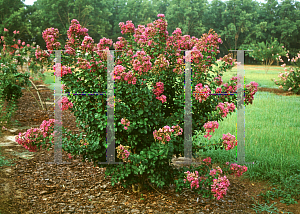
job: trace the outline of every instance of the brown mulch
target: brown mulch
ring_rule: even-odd
[[[119,185],[111,186],[109,178],[105,179],[104,176],[105,168],[93,167],[93,164],[89,162],[81,162],[80,158],[70,160],[67,155],[63,150],[63,161],[71,163],[70,164],[52,165],[45,163],[54,161],[54,153],[53,148],[49,151],[43,149],[36,153],[33,159],[28,160],[20,158],[14,161],[15,166],[4,166],[3,169],[11,168],[11,173],[5,173],[5,170],[0,170],[0,196],[0,214],[15,213],[134,213],[245,213],[256,213],[251,209],[255,203],[252,198],[261,203],[261,199],[256,195],[271,189],[266,182],[253,182],[248,179],[237,178],[229,175],[230,186],[225,197],[219,201],[215,200],[206,199],[196,195],[189,189],[185,189],[180,193],[176,193],[173,186],[163,189],[154,189],[151,191],[144,190],[138,194],[133,192],[131,188],[125,189]],[[53,106],[49,106],[48,111],[41,111],[30,93],[23,89],[24,96],[20,98],[15,116],[11,120],[17,120],[23,126],[39,126],[43,120],[48,120],[54,117],[54,113]],[[79,133],[73,113],[68,110],[62,113],[63,126],[75,133]],[[276,199],[278,209],[297,213],[299,210],[296,205],[287,205],[279,203],[279,199]],[[54,102],[53,91],[49,90],[42,90],[41,93],[44,99],[49,98],[48,102]],[[1,151],[2,155],[8,159],[17,158],[7,151]],[[7,147],[19,151],[27,151],[24,147]],[[43,83],[35,81],[36,86]],[[37,97],[35,90],[31,89],[34,95]],[[27,130],[19,130],[17,134]],[[144,200],[140,200],[142,192]],[[5,186],[9,188],[9,191],[5,190]],[[4,136],[9,134],[4,132]]]
[[[269,92],[277,95],[286,96],[300,96],[300,95],[294,94],[293,92],[285,91],[282,89],[276,88],[272,88],[258,87],[258,91],[265,92]]]

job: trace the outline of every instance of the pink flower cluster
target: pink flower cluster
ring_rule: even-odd
[[[33,142],[36,142],[38,137],[43,136],[43,138],[50,136],[49,134],[50,132],[52,136],[54,136],[53,131],[54,122],[55,120],[54,119],[50,119],[49,121],[44,120],[42,124],[41,123],[40,128],[32,128],[23,133],[19,133],[19,135],[15,137],[16,142],[24,147],[31,152],[35,152],[37,151],[37,147],[36,145],[32,145]],[[49,129],[52,128],[51,130]]]
[[[124,22],[120,22],[119,25],[119,26],[121,29],[121,33],[124,34],[131,33],[132,35],[135,31],[135,28],[133,23],[131,22],[133,21],[126,21],[126,25],[124,25]]]
[[[114,46],[115,50],[123,50],[124,47],[127,46],[127,40],[124,39],[126,38],[121,37],[117,37],[119,38],[117,39],[121,41],[118,41],[112,46]],[[120,64],[122,63],[119,59],[117,62],[119,62]]]
[[[208,167],[211,163],[211,157],[207,157],[206,159],[203,159],[203,163],[204,161],[205,163]]]
[[[150,56],[146,56],[146,52],[144,51],[137,51],[137,53],[132,57],[136,57],[136,59],[133,59],[132,62],[133,69],[136,71],[138,71],[138,74],[141,75],[143,71],[144,72],[149,72],[147,71],[151,70],[152,63],[150,61],[151,57]]]
[[[49,131],[51,127],[55,127],[54,126],[55,119],[51,119],[48,121],[44,120],[40,126],[40,130],[41,129],[43,133],[52,133],[51,136],[52,134],[53,136],[53,131],[51,131],[49,132]],[[47,137],[47,134],[43,134],[43,137]]]
[[[190,183],[191,181],[191,190],[194,186],[196,190],[198,187],[199,189],[199,182],[198,175],[198,171],[195,171],[195,173],[192,173],[188,171],[183,173],[187,174],[187,179]],[[184,183],[186,183],[186,179],[184,179]]]
[[[83,37],[88,36],[87,31],[88,33],[88,29],[86,28],[81,28],[81,26],[77,20],[75,19],[74,18],[71,22],[71,26],[70,26],[68,31],[67,32],[68,40],[65,46],[66,52],[71,55],[74,55],[74,57],[76,53],[75,48],[80,42],[80,38]]]
[[[286,81],[290,73],[294,72],[294,71],[293,67],[290,67],[290,69],[289,73],[285,72],[289,69],[285,68],[287,64],[283,64],[280,66],[286,69],[284,69],[285,73],[283,73],[285,74],[281,73],[277,76],[280,77],[283,81],[284,83],[282,84],[286,85]],[[296,63],[300,57],[300,51],[294,59],[294,57],[290,60],[295,63]],[[280,84],[281,83],[276,83],[278,81],[274,79],[273,79],[275,83],[276,85]],[[290,61],[288,53],[287,52],[286,56],[288,59],[288,61]],[[279,58],[280,62],[283,62],[283,59],[282,61],[281,56],[277,57]],[[295,81],[293,81],[294,85],[292,86],[294,87],[296,86]],[[282,85],[280,85],[279,88],[283,88]],[[288,90],[292,90],[291,86]],[[299,76],[300,75],[296,76],[299,77]],[[297,86],[300,87],[300,85]]]
[[[249,93],[246,93],[244,100],[246,104],[252,103],[252,102],[254,98],[253,96],[257,91],[258,84],[254,82],[249,83],[251,84],[246,85],[246,88],[251,90],[250,91]],[[237,90],[237,81],[238,77],[236,76],[235,76],[230,79],[231,80],[229,84],[227,83],[224,84],[223,86],[224,86],[227,93],[236,92]],[[223,88],[220,87],[216,88],[216,93],[222,93],[222,89]],[[223,95],[219,98],[222,99],[227,95]],[[218,78],[218,79],[222,80],[219,78]],[[216,76],[215,78],[217,78]],[[219,82],[220,84],[220,81]]]
[[[132,71],[127,72],[129,73],[124,72],[126,68],[125,67],[121,65],[117,65],[116,67],[115,65],[114,72],[115,76],[114,79],[117,80],[121,80],[128,81],[128,84],[136,84],[136,77],[134,77],[134,75]],[[112,77],[112,74],[111,75]]]
[[[158,32],[160,36],[160,39],[164,39],[165,40],[167,38],[168,32],[166,29],[167,29],[167,24],[164,18],[165,18],[164,14],[159,14],[156,16],[162,19],[155,20],[153,23],[154,24],[157,29],[158,27],[159,32]]]
[[[93,47],[94,41],[90,36],[85,36],[83,41],[82,42],[80,49],[81,47],[81,51],[82,49],[84,53],[87,52],[88,52],[92,51],[94,46]]]
[[[237,88],[236,84],[237,86],[237,81],[234,80],[237,80],[237,77],[233,76],[235,77],[233,77],[229,80],[234,81],[232,84],[228,85],[228,83],[226,83],[222,86],[224,86],[227,93],[236,92],[237,90]]]
[[[221,139],[225,140],[223,142],[224,145],[227,145],[226,150],[230,150],[231,149],[235,147],[233,146],[237,146],[237,142],[234,136],[229,133],[227,135],[223,134],[223,138]],[[205,123],[203,127],[205,128],[207,133],[207,134],[203,136],[207,138],[210,140],[212,136],[208,134],[212,131],[213,133],[217,127],[218,128],[219,125],[217,121],[207,121],[209,122]]]
[[[243,175],[242,174],[245,172],[247,172],[248,168],[245,166],[241,166],[235,163],[233,164],[231,164],[231,168],[230,169],[234,172],[230,174],[233,175],[234,173],[234,175],[239,177]],[[229,165],[229,162],[226,162],[226,165]]]
[[[62,66],[61,69],[61,77],[68,74],[72,74],[71,67]],[[62,65],[59,63],[58,64],[54,65],[53,66],[53,70],[55,71],[56,69],[56,67],[57,65],[60,66]],[[54,73],[55,76],[55,72]]]
[[[217,169],[212,169],[209,174],[213,177],[215,176],[218,171],[219,173],[219,177],[218,178],[213,180],[213,184],[211,186],[211,192],[215,193],[215,198],[216,196],[218,201],[219,200],[225,195],[228,188],[230,184],[228,178],[227,180],[226,176],[222,177],[220,175],[224,172],[222,170],[219,166],[215,168]],[[185,184],[187,180],[192,183],[191,184],[191,190],[194,186],[196,190],[198,187],[199,189],[199,181],[205,180],[208,178],[204,176],[199,177],[199,175],[198,171],[196,171],[192,173],[188,171],[184,173],[187,174],[187,179],[185,179],[184,178],[184,182]],[[242,166],[235,164],[231,164],[231,168],[229,169],[233,171],[234,172],[230,175],[236,174],[234,175],[240,177],[243,173],[247,171],[247,167],[246,166]],[[207,166],[211,166],[211,159],[212,158],[208,157],[202,161],[205,162]],[[226,162],[226,165],[229,165],[229,162]],[[203,186],[204,188],[204,183]]]
[[[79,58],[78,57],[77,64],[78,64],[80,69],[91,69],[91,66],[88,60],[87,59]]]
[[[31,138],[35,139],[42,134],[40,130],[35,128],[30,128],[32,129],[27,130],[27,132],[23,133],[19,133],[19,135],[15,137],[16,142],[24,147],[31,152],[36,152],[37,148],[35,144],[35,146],[31,145],[32,142],[34,142],[36,141],[31,139]]]
[[[71,25],[68,31],[67,30],[67,34],[68,38],[72,38],[72,36],[77,36],[75,35],[82,36],[87,36],[88,29],[86,28],[81,28],[81,26],[77,20],[75,19],[74,18],[71,22]]]
[[[12,47],[16,49],[23,49],[26,44],[26,43],[21,41],[22,40],[18,40],[17,44],[12,45],[9,47]],[[5,41],[4,38],[6,37],[2,36],[1,35],[0,45],[1,43],[1,39],[3,42],[3,51],[6,51],[6,46],[7,46]],[[10,55],[13,55],[14,54],[16,50],[11,51],[13,52],[9,52]],[[19,31],[15,31],[17,30],[13,31],[14,34],[19,34]],[[8,29],[4,28],[4,31],[6,32],[10,31]],[[14,37],[13,41],[15,42],[16,40]],[[31,47],[29,46],[31,45],[27,44],[27,47]],[[21,56],[21,54],[17,54],[17,56]],[[20,44],[21,44],[23,45],[19,47]],[[1,56],[0,58],[1,60]]]
[[[102,60],[107,60],[107,53],[101,50],[107,49],[105,50],[109,50],[109,48],[113,43],[114,42],[110,39],[108,39],[104,37],[105,38],[100,39],[99,42],[94,49],[98,55],[99,55]],[[98,62],[96,60],[96,64],[98,64],[102,62],[100,59]],[[102,65],[98,68],[102,68],[105,66],[103,65]]]
[[[44,50],[39,49],[41,48],[37,48],[35,52],[36,59],[39,59],[41,61],[43,57],[48,57],[51,55]]]
[[[156,95],[156,99],[161,100],[163,104],[165,101],[166,103],[166,96],[164,95],[159,96],[161,95],[159,94],[162,94],[164,90],[164,84],[162,82],[158,82],[156,83],[156,87],[157,88],[153,89],[154,94]]]
[[[225,61],[225,66],[229,64],[231,65],[237,60],[233,59],[231,59],[233,58],[228,56],[228,55],[223,56],[225,57],[218,59],[224,61]]]
[[[213,55],[211,56],[207,56],[207,59],[209,59],[214,55],[220,53],[218,45],[223,43],[222,42],[221,38],[218,38],[218,35],[211,28],[208,34],[203,34],[201,38],[202,39],[194,39],[193,43],[193,50],[197,50],[198,51],[193,51],[191,54],[193,61],[196,63],[200,62],[200,58],[203,59],[203,55],[199,52],[204,53],[202,52],[210,53]],[[206,60],[196,66],[200,69],[200,72],[206,72],[207,68],[212,65],[210,64],[211,60]],[[225,55],[224,60],[225,61],[226,60],[228,61]],[[213,50],[217,49],[217,51],[216,52]]]
[[[165,20],[164,19],[164,15],[162,14],[158,14],[158,17],[162,18],[157,20],[156,20],[152,23],[148,23],[146,29],[144,25],[139,25],[135,32],[135,36],[134,34],[135,40],[136,42],[141,45],[141,47],[145,46],[145,45],[149,47],[153,47],[159,44],[155,43],[157,42],[154,42],[154,37],[157,33],[160,34],[160,37],[162,40],[167,38],[167,35],[168,33],[166,29],[167,29],[167,24]]]
[[[193,36],[191,39],[190,35],[183,35],[185,36],[181,36],[181,41],[177,41],[178,43],[178,48],[180,48],[182,50],[189,50],[191,49],[196,51],[191,52],[191,60],[192,58],[194,62],[199,62],[200,57],[202,60],[203,58],[203,56],[200,50],[196,48],[192,48],[197,44],[195,43],[201,40]],[[177,35],[179,36],[178,33]],[[207,45],[206,47],[208,47]],[[197,56],[198,54],[198,58]]]
[[[124,128],[126,130],[128,129],[128,127],[126,127],[126,125],[129,126],[130,125],[130,121],[128,119],[125,118],[125,119],[123,118],[121,119],[121,124],[125,125]],[[127,124],[125,125],[125,124]]]
[[[217,171],[219,171],[220,175],[221,174],[223,173],[221,168],[218,166],[219,167],[215,167],[217,168],[215,169],[210,170],[210,173],[208,173],[212,176],[215,176]]]
[[[116,148],[117,150],[118,155],[116,156],[119,158],[121,157],[122,158],[124,162],[130,162],[128,163],[132,162],[129,160],[125,160],[129,157],[130,153],[129,150],[128,152],[129,146],[125,146],[121,145]]]
[[[175,125],[177,126],[172,126],[172,130],[169,126],[164,126],[161,130],[161,128],[157,131],[156,129],[153,133],[153,135],[156,142],[156,138],[157,140],[162,141],[163,144],[165,144],[165,140],[168,141],[172,140],[171,139],[170,137],[173,132],[175,131],[175,136],[182,135],[182,127],[181,129],[179,125]]]
[[[230,184],[229,180],[228,180],[225,175],[224,177],[219,177],[218,179],[214,179],[213,181],[214,183],[210,186],[212,187],[211,191],[216,193],[215,194],[214,196],[217,197],[217,201],[218,200],[222,199],[224,195],[226,195],[227,190]]]
[[[68,108],[72,108],[73,106],[74,105],[70,102],[69,101],[67,97],[63,97],[61,101],[58,103],[63,105],[62,106],[61,110],[67,110]]]
[[[206,101],[207,99],[210,95],[208,95],[212,92],[211,91],[208,85],[205,85],[205,88],[203,88],[202,83],[200,83],[196,85],[195,88],[196,91],[193,92],[193,94],[195,98],[195,99],[199,100],[200,104],[202,101]]]
[[[155,28],[153,23],[148,23],[146,29],[144,25],[138,25],[138,27],[135,31],[135,33],[133,36],[135,37],[134,41],[138,43],[141,47],[148,46],[149,48],[152,44],[153,46],[153,39],[154,37],[157,33],[157,29]],[[124,45],[124,42],[123,43]]]
[[[100,50],[102,50],[110,47],[113,43],[114,42],[110,39],[108,39],[104,37],[105,38],[100,39],[98,45],[97,43],[97,48]],[[110,46],[107,46],[108,45]]]
[[[221,86],[223,82],[222,77],[220,75],[214,78],[214,79],[219,87],[220,86]],[[222,89],[221,88],[221,90],[222,90]]]
[[[254,95],[257,91],[258,84],[255,82],[250,82],[250,84],[246,85],[246,88],[250,90],[249,95],[247,92],[244,99],[246,104],[250,104],[248,103],[252,104],[254,98],[253,94]]]
[[[215,182],[210,186],[212,187],[211,192],[215,192],[216,194],[213,196],[217,196],[217,200],[219,200],[224,197],[222,196],[227,194],[226,193],[226,192],[230,184],[229,180],[225,177],[227,176],[222,177],[220,176],[218,177],[220,178],[212,180]],[[188,171],[183,173],[187,174],[187,179],[186,179],[184,179],[184,183],[186,183],[186,180],[189,180],[187,181],[191,182],[191,190],[194,186],[196,190],[197,189],[199,188],[199,180],[200,182],[204,179],[205,181],[207,178],[205,176],[199,177],[198,171],[195,171],[195,173],[192,173]],[[212,169],[209,174],[213,177],[215,176],[217,171],[219,171],[220,174],[222,174],[222,169],[219,167],[216,168],[218,169]],[[204,188],[204,183],[203,186]]]
[[[157,71],[159,72],[160,71],[164,70],[164,69],[169,67],[169,61],[167,60],[166,59],[163,55],[164,54],[160,54],[154,63],[154,64],[156,67],[156,68],[158,67]],[[152,71],[153,73],[153,68]]]
[[[219,103],[216,107],[217,111],[219,108],[220,110],[219,114],[222,114],[223,113],[222,117],[225,118],[229,112],[229,111],[232,112],[235,110],[235,105],[232,103],[224,102],[226,103]]]
[[[192,58],[195,63],[199,63],[203,58],[204,57],[201,52],[194,47],[193,48],[192,50],[194,51],[191,53],[191,60]],[[188,43],[184,41],[185,40],[188,38],[190,40],[189,36],[187,37],[186,35],[182,37],[184,38],[183,40],[183,42]],[[196,42],[198,41],[199,40],[193,37],[195,42]],[[212,56],[207,56],[206,59],[210,59],[211,57]],[[205,64],[202,64],[202,67],[205,67]],[[208,60],[208,62],[211,62],[211,60]],[[184,45],[187,46],[187,44]],[[189,47],[188,47],[189,49],[191,48]]]
[[[223,88],[220,87],[216,88],[216,93],[222,93],[222,89]]]
[[[173,69],[173,72],[179,75],[181,75],[183,71],[182,72],[181,65],[185,64],[184,63],[184,60],[181,58],[177,58],[177,64],[176,68]],[[177,56],[179,56],[177,52],[176,55]]]
[[[222,139],[224,140],[223,143],[224,145],[228,145],[227,146],[225,149],[225,150],[229,150],[233,148],[235,147],[233,146],[237,146],[237,140],[235,138],[235,136],[234,136],[229,133],[227,135],[225,134],[224,133]]]
[[[218,128],[219,125],[217,121],[207,121],[209,122],[205,123],[203,127],[206,129],[207,134],[203,136],[206,138],[208,137],[209,140],[212,136],[208,134],[212,131],[213,133],[217,127]]]
[[[51,28],[47,28],[43,33],[42,36],[43,38],[46,42],[46,46],[48,50],[54,50],[54,48],[58,49],[58,47],[59,49],[61,44],[59,42],[55,42],[58,37],[59,37],[59,33],[58,29]],[[50,53],[52,53],[51,51]]]

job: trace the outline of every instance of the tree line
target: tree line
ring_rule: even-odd
[[[254,45],[263,42],[272,42],[274,38],[287,49],[290,51],[291,56],[296,56],[300,49],[300,2],[293,0],[284,0],[281,4],[276,0],[269,0],[265,3],[261,3],[251,0],[229,0],[225,2],[218,0],[214,0],[210,3],[206,0],[38,0],[32,5],[26,5],[20,0],[0,0],[0,34],[3,35],[4,28],[8,29],[10,36],[13,36],[13,31],[16,30],[20,31],[19,39],[28,43],[36,42],[42,49],[46,49],[46,45],[42,37],[42,31],[49,27],[58,28],[61,35],[60,40],[64,48],[67,38],[67,31],[71,23],[71,19],[77,19],[83,27],[89,29],[88,34],[93,38],[95,43],[98,43],[101,38],[105,37],[113,40],[114,44],[122,36],[119,24],[131,19],[136,28],[140,25],[145,25],[157,19],[157,14],[164,14],[168,25],[167,30],[170,36],[177,27],[182,29],[182,35],[188,35],[199,38],[211,28],[220,36],[224,43],[220,45],[220,54],[216,57],[221,57],[229,53],[229,50],[245,49],[248,45]],[[255,63],[254,59],[249,57],[245,57],[245,64],[251,61]],[[285,57],[281,58],[289,65],[290,64]],[[237,52],[233,52],[235,57]]]

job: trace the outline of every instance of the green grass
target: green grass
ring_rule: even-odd
[[[272,88],[277,88],[278,90],[278,86],[274,84],[274,82],[270,80],[275,78],[277,80],[281,79],[277,76],[281,73],[279,72],[285,73],[284,68],[283,68],[279,66],[271,66],[266,74],[263,66],[255,65],[257,66],[245,66],[245,83],[246,85],[253,81],[258,83],[260,88],[261,87]],[[229,79],[233,76],[237,76],[237,67],[235,67],[230,70],[224,73],[223,78],[222,78],[224,82],[228,82]],[[289,66],[286,67],[289,69]]]
[[[53,84],[55,81],[55,77],[50,75],[50,73],[45,73],[46,76],[44,82],[46,84]]]
[[[269,199],[277,195],[282,198],[281,202],[289,204],[294,203],[294,199],[299,200],[300,184],[300,122],[299,118],[300,112],[299,108],[300,104],[300,98],[295,96],[279,96],[265,92],[256,92],[253,103],[245,107],[245,162],[255,162],[254,166],[248,166],[250,169],[242,175],[253,181],[262,180],[267,180],[274,184],[282,187],[262,196],[269,204]],[[258,70],[250,68],[245,70],[246,85],[251,81],[257,82],[260,87],[278,88],[270,79],[273,78],[278,79],[279,69],[276,72],[270,69],[267,75],[263,70]],[[237,116],[236,111],[230,115],[223,121],[219,122],[219,127],[212,135],[211,141],[215,139],[219,139],[225,134],[230,133],[236,136],[236,126]],[[201,154],[201,156],[210,156],[216,162],[222,163],[235,161],[236,153],[236,149],[228,151],[222,150],[208,151]],[[224,80],[229,80],[233,75],[236,76],[236,68],[226,74]],[[210,142],[205,138],[201,136],[193,138],[195,141]]]
[[[13,164],[11,160],[7,160],[3,157],[2,156],[2,149],[0,146],[0,168],[4,166],[12,166]]]

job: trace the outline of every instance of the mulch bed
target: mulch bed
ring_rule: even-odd
[[[15,161],[16,165],[3,167],[12,169],[11,174],[7,174],[0,170],[0,178],[4,179],[10,186],[10,192],[5,195],[0,201],[3,205],[0,209],[0,214],[13,213],[130,213],[240,213],[256,213],[251,209],[255,203],[252,197],[257,201],[261,202],[260,197],[256,196],[260,193],[271,189],[266,182],[252,182],[248,179],[243,180],[229,175],[230,186],[225,197],[219,201],[215,200],[206,199],[196,195],[189,188],[180,193],[176,193],[173,186],[162,189],[154,189],[151,191],[144,190],[139,194],[133,192],[131,188],[125,189],[119,185],[111,186],[109,178],[105,179],[104,176],[105,168],[93,167],[93,164],[89,162],[82,162],[80,158],[70,160],[63,150],[63,161],[71,163],[62,165],[46,164],[46,162],[54,162],[54,149],[49,151],[42,149],[31,160],[19,159]],[[17,120],[23,126],[29,126],[40,125],[44,120],[48,120],[54,118],[54,111],[53,106],[48,106],[48,111],[41,111],[31,94],[23,89],[24,96],[20,98],[15,116],[11,120]],[[70,130],[75,134],[79,133],[73,113],[68,110],[62,113],[63,126]],[[48,102],[54,102],[53,91],[49,90],[42,90],[41,93],[44,99],[49,98]],[[284,210],[297,211],[297,207],[288,207],[284,205],[280,205]],[[4,151],[3,155],[8,158],[16,158],[9,153]],[[0,195],[3,195],[4,191],[2,186],[0,186]],[[42,82],[35,81],[35,85],[42,85]],[[37,97],[35,90],[31,89],[34,95]],[[26,148],[19,147],[20,150],[26,151]],[[140,200],[142,192],[144,200]],[[24,133],[27,130],[19,130]]]

